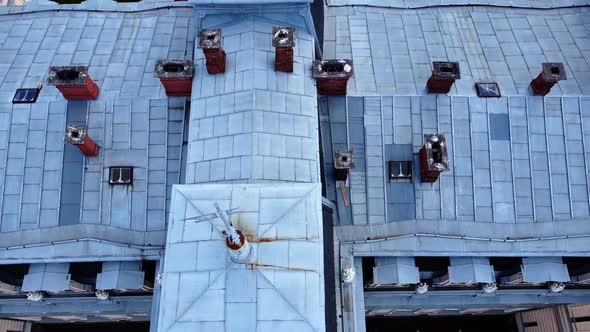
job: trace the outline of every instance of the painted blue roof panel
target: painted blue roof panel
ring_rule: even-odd
[[[544,98],[540,97],[514,97],[495,99],[433,95],[418,97],[364,97],[365,144],[355,149],[356,159],[366,158],[367,170],[352,168],[350,186],[354,224],[362,225],[367,220],[374,225],[409,219],[428,220],[449,220],[506,223],[527,223],[541,221],[588,220],[590,213],[588,190],[587,139],[585,132],[588,120],[586,113],[590,111],[590,99],[583,97]],[[418,150],[423,146],[423,134],[443,133],[447,140],[450,168],[433,184],[420,182]],[[409,144],[413,154],[414,167],[412,184],[388,180],[387,162],[395,157],[388,146]],[[345,135],[352,130],[353,122],[349,119],[342,128],[332,125],[331,142],[344,135],[344,147],[348,146]],[[320,103],[329,108],[329,115],[346,111],[343,103]],[[409,208],[416,213],[402,214],[396,210]],[[409,185],[410,191],[401,189],[401,185]],[[343,100],[347,103],[351,98],[330,97]],[[367,201],[354,199],[365,196]]]
[[[578,6],[582,6],[590,4],[587,0],[555,0],[551,1],[535,0],[477,0],[473,1],[459,0],[376,0],[371,1],[363,0],[329,0],[327,5],[336,7],[343,6],[354,6],[387,7],[405,9],[446,6],[475,6],[473,5],[519,8],[540,8],[544,9],[553,8]],[[430,25],[434,24],[432,21],[425,24]]]
[[[319,181],[318,144],[316,119],[317,106],[315,86],[311,73],[311,64],[314,57],[313,38],[306,30],[303,16],[294,13],[289,21],[281,14],[261,14],[256,16],[246,15],[208,15],[203,20],[203,26],[222,28],[223,48],[227,55],[225,73],[214,75],[207,74],[202,50],[195,49],[195,60],[196,76],[193,83],[187,166],[187,183],[200,183],[214,181],[268,181],[315,182]],[[272,26],[294,24],[297,30],[297,37],[294,49],[294,73],[275,72],[274,67],[274,50],[271,46]]]
[[[573,96],[590,94],[589,35],[588,27],[590,9],[586,8],[522,11],[511,9],[452,7],[423,10],[352,7],[327,7],[324,31],[324,58],[351,58],[355,66],[355,73],[348,85],[348,95],[364,96],[381,95],[426,95],[426,80],[431,75],[432,61],[459,61],[462,79],[457,80],[451,91],[450,95],[476,96],[474,82],[498,82],[502,96],[529,95],[529,82],[542,71],[541,62],[563,62],[568,77],[552,88],[549,96]],[[541,5],[542,1],[527,1]]]
[[[108,225],[124,230],[147,232],[164,240],[165,219],[171,184],[179,181],[180,161],[185,103],[181,100],[168,100],[159,81],[153,77],[154,63],[157,57],[184,58],[191,55],[195,32],[188,27],[195,22],[192,9],[179,8],[175,10],[154,10],[143,14],[77,11],[71,12],[51,12],[0,16],[0,233],[17,232],[58,226],[59,214],[75,215],[68,210],[75,209],[81,217],[72,219],[73,223]],[[81,180],[66,172],[63,181],[78,183],[78,189],[69,190],[61,185],[64,156],[64,129],[68,112],[67,103],[55,87],[44,84],[36,104],[10,104],[15,90],[21,87],[33,87],[44,83],[50,65],[88,65],[90,75],[100,88],[99,99],[88,103],[88,117],[76,118],[70,116],[84,113],[70,114],[69,121],[86,122],[92,139],[101,147],[99,157],[83,159],[84,174]],[[133,188],[113,187],[107,184],[109,166],[135,166]],[[56,236],[44,239],[32,235],[14,236],[6,241],[11,245],[76,238],[76,232],[62,234],[47,232]]]
[[[270,331],[274,328],[293,329],[304,331],[324,331],[323,250],[321,208],[321,186],[317,184],[276,184],[259,185],[216,185],[206,184],[174,186],[172,209],[163,274],[158,331],[182,331],[192,328],[209,328],[219,331],[229,331],[239,322],[240,327],[253,331]],[[223,233],[223,223],[217,219],[196,223],[192,218],[215,211],[214,203],[218,203],[222,210],[234,207],[238,209],[230,218],[233,225],[244,233],[253,248],[253,257],[248,264],[234,264],[228,256]]]

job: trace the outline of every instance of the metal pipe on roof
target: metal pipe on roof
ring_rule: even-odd
[[[450,239],[481,241],[491,242],[489,241],[500,242],[510,242],[515,243],[522,242],[565,239],[582,238],[590,238],[590,234],[567,235],[563,236],[537,237],[516,239],[504,238],[495,238],[473,237],[454,235],[439,234],[419,233],[414,233],[410,234],[407,234],[389,237],[378,238],[374,239],[369,238],[365,240],[355,240],[339,241],[338,245],[339,247],[339,253],[340,267],[344,266],[342,262],[344,258],[342,254],[344,245],[350,245],[366,243],[375,243],[390,240],[395,240],[413,237],[443,238]],[[343,291],[341,286],[340,289],[341,307],[340,309],[342,314],[343,308],[342,300],[343,298]],[[345,325],[343,315],[340,315],[341,323],[343,326]],[[350,255],[354,255],[354,251],[352,247],[349,250]]]
[[[143,250],[154,249],[164,249],[164,246],[152,246],[150,245],[144,246],[129,244],[105,240],[93,238],[83,238],[79,239],[71,240],[66,240],[47,242],[32,244],[28,244],[17,246],[4,247],[0,247],[0,251],[7,250],[22,249],[31,248],[50,245],[64,244],[87,241],[91,242],[95,242],[114,245],[131,248]]]

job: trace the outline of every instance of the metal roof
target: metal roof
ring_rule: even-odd
[[[189,329],[225,331],[235,330],[258,331],[275,331],[279,329],[296,329],[300,331],[324,331],[324,297],[322,216],[321,209],[321,186],[317,184],[251,184],[215,185],[207,184],[174,186],[172,208],[163,275],[158,331],[185,331]],[[197,222],[195,218],[215,211],[215,202],[224,210],[232,208],[238,209],[231,215],[231,223],[245,235],[253,247],[253,257],[249,264],[233,263],[228,256],[224,236],[218,228],[219,221],[211,220]]]
[[[357,162],[351,173],[351,192],[352,218],[341,218],[341,223],[358,225],[388,223],[403,220],[458,220],[482,222],[515,223],[539,221],[587,220],[590,215],[588,188],[588,169],[586,156],[588,117],[590,99],[583,97],[546,98],[538,97],[514,97],[494,99],[441,95],[408,97],[329,97],[322,112],[330,115],[330,127],[324,129],[325,140],[331,147],[324,146],[327,161],[331,164],[330,157],[333,149],[353,148]],[[417,153],[424,143],[423,134],[445,133],[448,146],[450,170],[442,173],[437,183],[421,183]],[[412,160],[414,165],[413,182],[392,181],[386,176],[388,160]],[[331,165],[326,171],[331,174]],[[354,114],[365,114],[361,118]]]
[[[298,29],[294,50],[294,73],[275,72],[274,67],[275,52],[271,45],[273,26],[287,23],[283,15],[268,14],[257,16],[242,16],[212,15],[204,19],[203,27],[222,28],[223,48],[227,55],[226,73],[219,75],[208,75],[205,69],[203,51],[195,50],[195,62],[198,69],[193,85],[187,166],[187,183],[199,183],[217,181],[251,181],[319,182],[317,117],[317,101],[314,81],[311,75],[311,63],[314,57],[314,42],[306,27],[303,17],[295,16],[287,22]]]
[[[387,7],[403,9],[424,8],[446,6],[489,6],[519,8],[542,8],[547,9],[552,8],[567,7],[582,6],[590,4],[587,0],[554,0],[550,1],[538,0],[477,0],[473,1],[459,0],[370,0],[327,0],[328,5],[333,7],[354,6]]]
[[[75,227],[55,232],[49,230],[59,225],[60,192],[63,200],[79,200],[80,223],[88,226],[98,224],[108,228],[99,237],[115,240],[117,231],[127,232],[129,240],[138,235],[143,239],[135,244],[162,244],[164,239],[166,205],[171,184],[179,181],[184,102],[177,100],[168,102],[159,81],[153,75],[153,64],[158,57],[184,58],[186,51],[192,52],[192,39],[189,33],[190,10],[180,9],[174,11],[156,11],[139,16],[121,13],[80,12],[72,13],[46,13],[0,16],[0,174],[1,232],[8,233],[5,246],[83,238],[88,233]],[[98,100],[79,105],[88,111],[87,122],[90,136],[102,147],[97,158],[84,158],[84,172],[78,191],[61,190],[62,166],[67,104],[54,86],[43,85],[37,104],[9,104],[17,87],[33,87],[43,83],[50,65],[89,64],[89,74],[101,88]],[[133,188],[104,184],[108,176],[108,166],[135,166]],[[45,232],[33,234],[37,228],[45,228]],[[28,233],[11,233],[31,229]],[[131,235],[135,230],[143,233]]]
[[[443,6],[438,8],[414,10],[344,6],[340,7],[327,7],[325,15],[324,58],[352,58],[355,74],[349,83],[348,94],[358,96],[425,95],[426,81],[431,73],[432,61],[459,61],[462,79],[457,80],[449,95],[458,96],[475,96],[474,82],[499,82],[502,95],[529,95],[529,82],[542,71],[541,62],[563,62],[566,70],[568,79],[554,86],[549,96],[577,96],[590,94],[590,40],[587,26],[590,21],[589,8],[533,10],[481,7],[483,8]]]

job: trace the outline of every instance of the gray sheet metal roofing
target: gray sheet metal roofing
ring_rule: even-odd
[[[158,327],[159,331],[214,330],[275,331],[279,329],[296,329],[300,331],[325,331],[324,308],[323,244],[321,210],[316,93],[311,74],[311,62],[314,56],[313,38],[305,28],[302,21],[295,16],[291,23],[300,23],[296,39],[294,73],[274,72],[274,51],[271,47],[271,27],[278,22],[286,24],[282,16],[263,15],[255,17],[212,16],[203,21],[205,27],[222,27],[223,48],[227,55],[226,73],[209,76],[205,71],[202,52],[195,51],[197,72],[193,86],[187,160],[187,185],[175,185],[169,225]],[[216,221],[196,223],[188,218],[212,212],[214,202],[224,209],[238,208],[231,222],[243,232],[253,246],[254,258],[249,264],[235,264],[228,258],[224,238]],[[215,182],[227,182],[235,184],[210,184]]]
[[[7,244],[43,243],[35,250],[24,248],[2,252],[3,261],[21,260],[87,259],[108,253],[103,259],[157,256],[144,245],[163,245],[170,196],[173,191],[176,199],[171,208],[170,219],[195,212],[190,206],[226,200],[239,205],[241,226],[255,248],[255,265],[229,264],[222,235],[217,229],[201,232],[209,223],[194,224],[190,221],[169,228],[163,278],[160,314],[151,318],[162,331],[194,327],[217,330],[245,328],[250,331],[273,331],[279,328],[324,331],[323,262],[316,92],[310,66],[314,55],[314,37],[310,29],[306,4],[251,9],[251,13],[210,9],[200,13],[190,8],[156,9],[161,3],[125,5],[110,4],[101,10],[132,10],[151,5],[145,12],[87,12],[93,1],[89,1],[69,12],[46,12],[0,16],[0,97],[8,102],[18,86],[35,86],[43,81],[49,65],[89,64],[89,74],[101,88],[98,100],[75,104],[88,110],[89,135],[102,147],[98,158],[84,158],[84,176],[78,184],[82,193],[60,189],[67,104],[55,87],[44,86],[36,105],[2,105],[0,121],[0,175],[3,201],[1,228]],[[156,59],[192,59],[197,27],[222,27],[224,48],[227,54],[227,72],[219,75],[207,75],[201,50],[194,52],[195,72],[190,116],[184,119],[184,100],[167,98],[153,71]],[[271,46],[272,25],[295,25],[297,33],[293,74],[274,72],[274,50]],[[108,166],[134,165],[133,187],[107,185]],[[60,198],[80,202],[81,220],[65,227],[59,219]],[[38,2],[26,6],[24,10],[50,9],[57,6]],[[189,185],[172,188],[184,173]],[[89,241],[49,243],[45,242],[85,238],[93,237]],[[242,182],[234,187],[210,182]],[[248,194],[236,202],[233,197],[244,190]],[[123,251],[124,242],[135,244]],[[188,146],[182,154],[183,137]],[[38,252],[45,246],[52,247],[46,252]],[[95,243],[96,238],[112,242]],[[181,161],[186,160],[186,174]]]
[[[137,239],[135,244],[164,244],[166,207],[172,183],[179,182],[184,103],[167,100],[160,83],[153,75],[154,61],[161,57],[180,58],[192,53],[192,10],[178,9],[174,11],[158,10],[140,15],[120,13],[55,12],[0,16],[0,136],[0,185],[2,213],[0,231],[7,234],[3,244],[10,245],[80,238],[84,232],[73,226],[71,230],[52,231],[54,227],[65,224],[103,225],[105,239],[120,231],[128,234],[128,239]],[[101,89],[98,99],[81,105],[88,108],[87,122],[90,136],[102,148],[97,158],[86,158],[80,191],[61,190],[63,142],[67,104],[54,86],[44,85],[36,104],[7,104],[18,87],[33,87],[43,83],[50,65],[89,64],[89,74]],[[135,167],[133,190],[124,186],[112,187],[102,181],[108,179],[108,166],[126,165]],[[80,201],[80,221],[59,221],[60,196]],[[44,227],[46,238],[32,234]],[[32,230],[26,235],[13,236],[22,230]],[[141,239],[132,232],[142,232]]]
[[[329,139],[334,149],[353,147],[357,160],[365,158],[351,172],[351,185],[352,219],[343,223],[374,224],[414,219],[451,220],[515,223],[536,221],[583,220],[589,217],[588,192],[588,146],[590,137],[586,132],[590,111],[590,99],[577,97],[550,98],[534,97],[514,97],[494,99],[451,96],[424,96],[420,97],[400,97],[328,98],[327,103],[321,103],[330,117]],[[435,132],[444,133],[448,144],[450,171],[442,173],[439,181],[433,184],[419,182],[418,160],[415,156],[423,143],[423,135]],[[414,160],[414,183],[387,180],[387,160]],[[359,121],[366,128],[364,132],[355,127]],[[349,119],[342,116],[342,109],[348,109]],[[363,119],[354,116],[358,113],[365,114]]]
[[[294,73],[274,72],[274,49],[271,45],[272,26],[285,19],[281,14],[256,17],[224,16],[206,18],[204,22],[208,27],[222,27],[223,47],[227,55],[226,73],[222,75],[208,75],[205,70],[203,52],[195,51],[195,61],[199,69],[193,87],[187,170],[187,183],[196,183],[222,181],[257,181],[318,182],[319,176],[317,118],[317,103],[314,81],[311,75],[311,65],[314,55],[313,37],[307,32],[302,18],[295,16],[289,23],[297,27],[297,38],[294,49]]]
[[[158,331],[186,331],[190,330],[229,331],[239,330],[269,332],[281,329],[296,329],[300,331],[325,331],[324,315],[323,246],[321,220],[321,186],[317,183],[274,183],[270,184],[216,184],[182,185],[174,187],[173,207],[167,244]],[[237,208],[237,212],[232,215],[232,223],[246,235],[253,247],[253,259],[247,264],[236,264],[229,259],[224,237],[218,229],[220,222],[214,220],[197,223],[189,218],[215,211],[213,203],[218,203],[222,209]]]
[[[475,96],[474,82],[494,81],[499,83],[502,95],[529,95],[529,82],[541,72],[543,62],[563,62],[569,78],[553,88],[549,96],[577,96],[590,94],[590,39],[589,34],[590,8],[541,10],[459,7],[447,7],[419,10],[406,10],[347,6],[349,7],[328,7],[326,11],[324,42],[324,57],[329,58],[352,58],[355,65],[355,74],[349,85],[349,95],[367,96],[376,95],[426,95],[425,84],[431,72],[431,61],[459,61],[462,78],[457,81],[450,94],[464,96]]]

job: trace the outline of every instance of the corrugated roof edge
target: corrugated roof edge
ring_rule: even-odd
[[[486,7],[509,8],[532,9],[557,9],[583,7],[590,6],[590,1],[586,0],[559,0],[548,2],[529,0],[512,1],[508,0],[477,0],[473,1],[467,0],[440,0],[436,1],[428,0],[384,0],[378,1],[374,4],[368,4],[362,0],[327,0],[327,7],[342,7],[355,6],[381,8],[410,9],[418,9],[444,7],[466,6],[473,7]]]
[[[80,4],[72,4],[60,5],[49,0],[33,0],[24,6],[0,6],[0,16],[6,15],[54,11],[93,11],[100,12],[143,12],[163,9],[182,8],[193,8],[203,10],[209,10],[245,13],[260,9],[260,5],[265,5],[265,9],[280,8],[295,6],[299,6],[311,3],[311,0],[295,0],[291,1],[273,0],[263,0],[259,1],[247,0],[218,0],[200,1],[196,0],[190,1],[163,1],[149,2],[143,1],[128,3],[119,3],[115,1],[107,2],[102,2],[99,0],[87,0]]]

